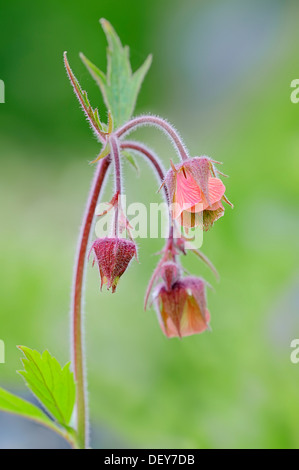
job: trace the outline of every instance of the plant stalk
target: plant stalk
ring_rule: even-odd
[[[139,153],[148,159],[154,167],[157,174],[162,184],[165,176],[163,167],[158,158],[151,150],[139,142],[133,141],[125,141],[120,143],[120,147],[123,149],[130,149],[135,151]],[[169,198],[167,186],[164,184],[163,188],[165,193],[166,200],[169,204]]]
[[[154,126],[166,133],[173,143],[182,161],[183,160],[187,160],[189,157],[185,146],[176,129],[165,120],[157,116],[143,115],[145,116],[139,116],[131,120],[118,129],[115,134],[119,138],[131,132],[135,129],[141,126],[150,125]]]
[[[115,183],[115,190],[117,197],[117,202],[115,210],[114,218],[114,234],[117,239],[119,235],[119,211],[120,199],[122,195],[121,180],[121,173],[120,158],[118,142],[117,138],[112,135],[111,134],[109,139],[111,148],[111,155],[114,161]]]
[[[75,269],[73,282],[72,303],[72,307],[71,311],[72,317],[72,350],[76,388],[76,399],[77,421],[76,425],[78,442],[79,448],[83,449],[88,447],[89,430],[88,428],[89,424],[87,409],[87,393],[84,350],[83,308],[83,292],[88,244],[95,210],[100,193],[110,162],[110,156],[107,156],[98,163],[89,195],[79,236],[77,253],[75,261]]]

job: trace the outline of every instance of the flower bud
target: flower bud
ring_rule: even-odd
[[[169,291],[165,284],[160,284],[157,289],[155,300],[158,318],[163,332],[168,337],[182,337],[203,332],[209,328],[210,313],[207,309],[205,291],[205,281],[201,279],[193,277],[189,277],[175,282]]]
[[[107,289],[112,288],[112,293],[115,292],[116,287],[119,280],[122,275],[126,270],[130,262],[134,255],[137,257],[137,252],[135,243],[130,240],[119,238],[103,238],[95,240],[92,246],[99,268],[101,279],[101,289],[104,284],[107,284]]]

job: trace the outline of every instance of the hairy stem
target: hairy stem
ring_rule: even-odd
[[[120,198],[122,194],[121,193],[122,189],[121,188],[121,171],[120,162],[119,147],[117,139],[114,135],[110,135],[109,142],[110,140],[111,152],[111,157],[112,155],[114,161],[115,179],[115,191],[117,195],[117,204],[115,210],[115,222],[114,220],[115,226],[114,224],[115,237],[118,237],[118,233],[119,229],[118,225],[119,211],[119,198]]]
[[[100,161],[96,169],[85,211],[82,225],[79,237],[77,254],[75,261],[75,269],[73,283],[72,306],[72,349],[75,379],[76,383],[77,432],[78,438],[78,444],[80,448],[84,448],[88,447],[88,426],[87,405],[85,364],[84,353],[82,306],[83,302],[83,291],[87,250],[90,233],[95,210],[98,199],[110,162],[110,156]]]
[[[163,167],[158,158],[153,152],[145,146],[139,142],[131,141],[125,141],[120,143],[120,147],[123,149],[132,149],[146,157],[153,165],[162,183],[164,183],[165,176]],[[173,228],[171,215],[169,210],[169,233],[168,242],[169,240],[173,241]],[[166,202],[168,206],[172,203],[170,202],[168,190],[166,184],[163,184],[163,187],[165,195]]]
[[[122,149],[130,149],[135,151],[141,154],[147,158],[151,163],[154,167],[157,174],[162,184],[165,176],[163,167],[158,158],[152,151],[142,144],[138,142],[134,141],[125,141],[120,144]],[[166,198],[166,202],[170,203],[169,202],[169,197],[167,188],[165,184],[164,184],[163,188],[165,193]]]
[[[168,122],[161,118],[156,116],[145,115],[134,118],[125,124],[117,130],[115,134],[119,138],[132,131],[138,127],[148,125],[152,125],[159,128],[168,135],[174,144],[181,160],[187,160],[189,157],[186,149],[184,144],[182,140],[175,129]]]

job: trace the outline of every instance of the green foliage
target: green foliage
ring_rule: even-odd
[[[54,431],[60,435],[64,438],[70,443],[72,447],[77,448],[76,439],[76,433],[74,429],[70,427],[65,427],[67,431],[64,431],[53,422],[41,409],[29,402],[7,391],[0,387],[0,411],[9,413],[29,419],[50,429]]]
[[[139,167],[136,161],[136,160],[132,154],[132,153],[126,150],[122,150],[121,153],[123,156],[130,164],[136,171],[139,176],[140,171]]]
[[[89,121],[92,128],[96,134],[102,134],[105,130],[105,124],[101,123],[99,114],[97,108],[93,109],[90,104],[86,91],[82,90],[81,86],[73,73],[69,65],[67,58],[66,51],[64,54],[64,60],[67,72],[75,93]]]
[[[70,363],[68,363],[62,368],[56,359],[46,350],[42,355],[37,351],[31,349],[24,346],[19,346],[19,349],[23,352],[25,356],[22,361],[25,370],[18,372],[23,376],[28,387],[34,394],[46,409],[60,424],[68,429],[68,427],[72,414],[75,402],[75,384],[73,374],[69,369]]]
[[[141,67],[134,73],[132,73],[129,57],[129,50],[128,46],[123,47],[119,38],[110,23],[106,19],[101,19],[100,21],[107,38],[108,43],[107,54],[107,71],[106,75],[81,53],[80,55],[83,62],[92,76],[100,87],[106,105],[112,114],[115,128],[117,128],[130,119],[133,113],[140,88],[146,74],[151,64],[152,58],[150,54]]]
[[[27,401],[20,398],[14,395],[0,387],[0,411],[8,412],[14,414],[33,420],[46,426],[51,428],[55,425],[45,413],[36,406]]]

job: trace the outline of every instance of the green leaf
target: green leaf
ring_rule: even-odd
[[[105,145],[102,149],[100,153],[95,160],[94,160],[90,163],[95,163],[109,155],[111,151],[110,144],[108,140]]]
[[[96,135],[103,135],[105,131],[105,126],[100,120],[100,118],[97,107],[96,110],[92,108],[88,99],[87,92],[82,89],[78,81],[72,71],[69,65],[67,58],[66,51],[64,54],[64,61],[67,72],[75,93],[83,110],[87,117],[92,129]]]
[[[136,171],[139,176],[140,171],[139,167],[135,159],[131,153],[125,150],[122,150],[121,153],[126,159],[133,167]]]
[[[73,447],[77,447],[76,436],[76,431],[72,428],[68,427],[66,432],[61,429],[40,409],[36,406],[25,400],[7,391],[0,387],[0,411],[2,411],[29,419],[37,423],[45,426],[50,429],[51,429],[66,439]]]
[[[50,414],[63,426],[67,429],[71,418],[75,402],[75,384],[73,374],[69,369],[70,363],[68,363],[62,368],[56,359],[46,350],[42,355],[37,351],[31,349],[24,346],[19,346],[19,349],[23,352],[25,356],[22,361],[25,370],[18,372],[24,377],[26,384]]]
[[[14,395],[0,387],[0,411],[3,411],[22,416],[33,420],[40,423],[44,424],[49,427],[52,427],[54,424],[46,414],[40,409],[36,406],[27,401],[20,398]]]
[[[97,162],[100,160],[109,155],[111,151],[109,139],[107,139],[106,142],[97,158],[90,163],[94,163]],[[110,111],[108,111],[108,116],[107,133],[110,134],[113,132],[113,119]]]
[[[115,128],[117,128],[130,119],[133,113],[140,88],[146,74],[151,64],[152,58],[150,54],[141,67],[134,73],[132,73],[129,57],[129,50],[128,46],[123,47],[119,38],[110,23],[106,19],[101,19],[100,22],[106,35],[108,43],[107,54],[107,73],[106,75],[81,53],[80,57],[90,73],[100,87],[107,108],[111,111],[114,121]]]

